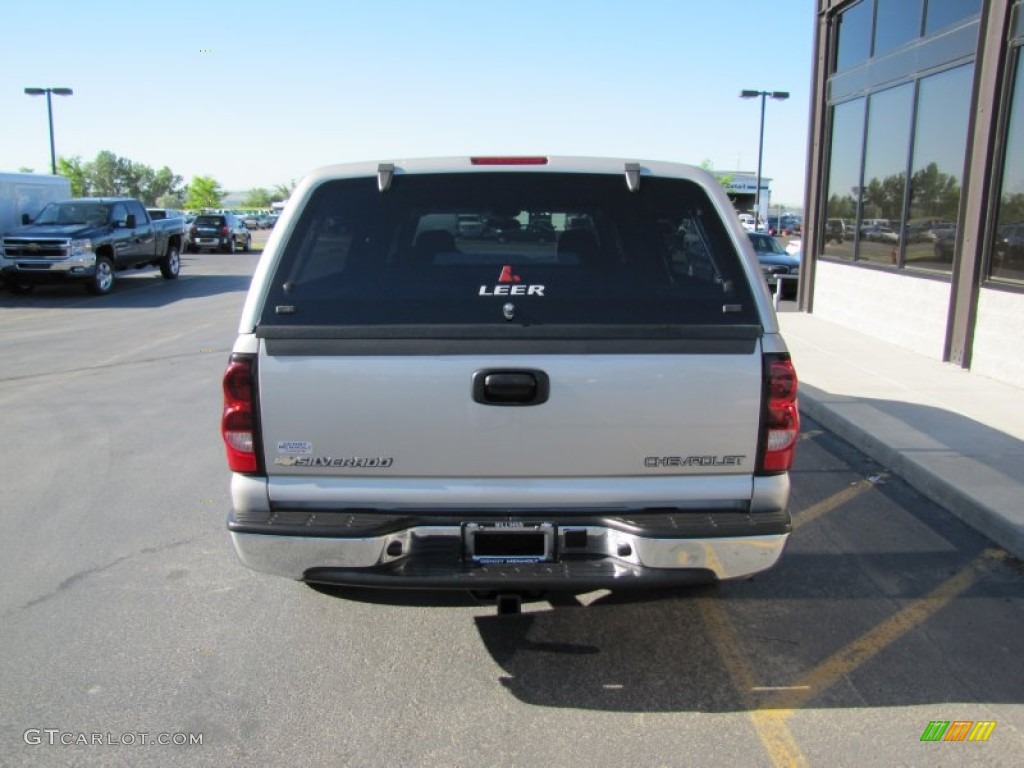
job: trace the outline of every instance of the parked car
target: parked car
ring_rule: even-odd
[[[853,239],[853,227],[844,220],[839,218],[827,219],[825,230],[825,240],[826,244],[832,242],[843,243],[844,241]]]
[[[182,237],[180,252],[187,253],[191,251],[191,219],[184,211],[176,209],[150,207],[145,209],[153,221],[161,221],[169,219],[181,219]]]
[[[999,226],[996,238],[995,251],[998,257],[1009,262],[1024,263],[1024,223],[1015,223]]]
[[[795,299],[798,294],[798,279],[800,271],[801,258],[799,249],[793,253],[782,247],[776,238],[764,233],[748,233],[748,237],[753,247],[766,282],[773,293],[781,288],[780,297],[788,300]]]
[[[48,204],[32,221],[25,216],[23,225],[7,232],[0,241],[0,272],[6,285],[14,293],[28,293],[39,283],[80,282],[92,294],[107,294],[113,289],[116,271],[154,266],[159,268],[164,278],[170,280],[178,278],[185,220],[174,217],[154,221],[137,199],[119,198],[76,198]]]
[[[785,214],[781,216],[776,215],[767,217],[768,234],[777,235],[783,234],[798,233],[801,231],[801,222],[799,218],[791,214]]]
[[[796,376],[753,254],[730,217],[735,215],[722,186],[703,169],[669,163],[573,158],[465,158],[337,165],[313,173],[291,196],[289,230],[270,242],[255,273],[223,380],[222,436],[232,477],[228,529],[242,563],[255,570],[319,584],[490,591],[510,613],[524,594],[546,590],[643,589],[747,576],[771,567],[780,558],[791,528],[788,475],[799,430]],[[463,239],[426,221],[499,210],[521,222],[538,210],[549,216],[556,239],[548,243]]]
[[[861,229],[861,235],[862,239],[872,242],[889,243],[895,244],[899,242],[899,236],[896,231],[890,227],[881,225],[871,225]]]
[[[232,214],[202,214],[197,216],[190,229],[191,233],[192,249],[195,253],[205,250],[218,250],[234,254],[235,250],[250,251],[252,236],[242,220]]]
[[[935,237],[933,244],[934,253],[936,260],[952,262],[955,249],[955,242],[957,234],[957,229],[955,225],[949,227],[937,228],[932,230]]]
[[[482,216],[478,214],[462,214],[457,216],[456,221],[457,234],[459,237],[473,239],[482,237],[486,228],[486,224]]]

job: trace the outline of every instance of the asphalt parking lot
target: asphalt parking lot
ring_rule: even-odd
[[[503,616],[465,596],[320,590],[251,572],[236,563],[225,529],[228,475],[218,432],[221,376],[257,254],[184,255],[181,279],[166,282],[152,269],[122,277],[109,297],[89,297],[77,286],[41,288],[27,298],[0,291],[0,396],[5,450],[0,509],[6,532],[0,542],[0,765],[682,765],[761,766],[1018,765],[1024,750],[1024,571],[1020,563],[817,424],[805,418],[793,479],[794,535],[779,567],[752,580],[648,595],[560,595],[526,604],[522,616]],[[994,723],[985,741],[921,741],[932,722]],[[158,734],[185,735],[187,743],[153,744]]]

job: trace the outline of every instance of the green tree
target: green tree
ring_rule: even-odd
[[[957,216],[961,190],[957,178],[949,174],[940,172],[936,163],[933,162],[912,175],[911,185],[912,191],[910,218],[933,217],[955,220]]]
[[[79,156],[58,159],[58,173],[69,178],[74,196],[124,196],[135,197],[147,205],[154,205],[161,196],[167,195],[180,200],[183,194],[183,178],[175,174],[166,166],[157,171],[146,165],[118,156],[108,150],[103,150],[91,161],[83,162]]]
[[[288,200],[295,188],[296,184],[294,179],[288,184],[277,184],[272,191],[270,197],[270,202],[282,202]]]
[[[1000,223],[1024,222],[1024,193],[1007,193],[1002,196],[1000,203],[999,218]]]
[[[182,177],[172,172],[169,167],[165,166],[152,175],[143,191],[142,199],[149,205],[154,203],[159,204],[159,200],[170,199],[177,202],[170,205],[164,205],[160,207],[172,207],[177,208],[182,207],[184,200],[183,181]]]
[[[98,153],[95,159],[86,165],[87,184],[90,195],[102,197],[122,195],[122,190],[119,183],[119,158],[112,152],[104,150]]]
[[[59,157],[57,163],[58,174],[68,179],[70,183],[72,196],[77,197],[89,196],[90,190],[87,169],[79,156],[69,158]]]
[[[856,219],[856,200],[850,195],[841,196],[834,194],[829,199],[827,207],[827,214],[828,218]]]
[[[272,200],[270,193],[264,188],[252,188],[249,192],[242,205],[247,208],[269,208],[271,204]]]
[[[185,205],[186,209],[215,208],[221,207],[224,193],[218,182],[210,176],[195,176],[189,184],[186,190]]]
[[[732,182],[733,178],[731,174],[722,174],[714,171],[713,164],[709,158],[705,158],[700,164],[700,167],[712,174],[719,183],[724,187]]]

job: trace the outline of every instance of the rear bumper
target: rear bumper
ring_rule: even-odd
[[[315,583],[398,588],[495,590],[500,589],[585,589],[669,586],[746,577],[772,567],[782,555],[792,523],[787,511],[768,513],[704,513],[646,514],[623,517],[577,516],[566,518],[545,515],[544,522],[555,522],[553,554],[543,561],[474,562],[468,555],[465,534],[467,519],[439,518],[432,524],[423,518],[338,513],[309,515],[302,521],[289,512],[284,520],[258,523],[240,522],[233,514],[227,522],[236,551],[243,564],[257,571]],[[516,516],[515,521],[540,522],[540,518]],[[323,520],[337,516],[332,525]]]

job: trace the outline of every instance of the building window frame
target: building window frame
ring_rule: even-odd
[[[993,153],[993,167],[998,171],[992,174],[989,190],[989,200],[995,204],[991,206],[991,214],[987,216],[984,229],[980,281],[981,287],[1016,293],[1024,293],[1024,278],[1016,279],[1000,276],[993,276],[995,239],[999,227],[1002,202],[1002,194],[1009,141],[1010,122],[1015,108],[1021,111],[1021,118],[1024,118],[1024,99],[1018,104],[1012,104],[1018,77],[1024,78],[1024,36],[1019,33],[1009,41],[1000,98],[1001,107],[998,120],[997,138]],[[1018,4],[1014,10],[1024,22],[1024,5]]]

